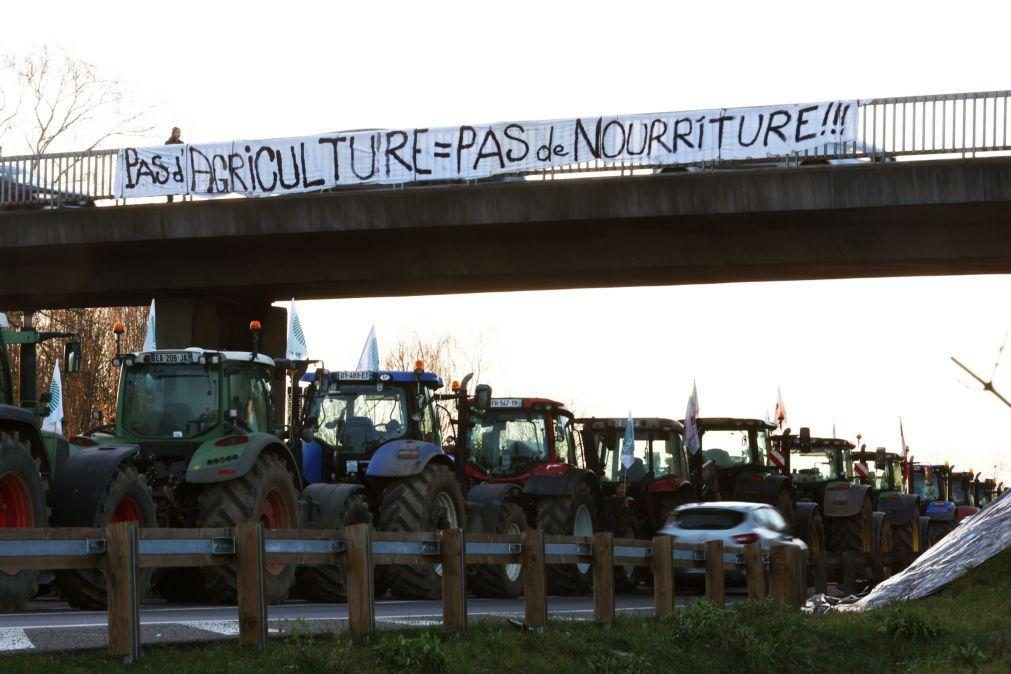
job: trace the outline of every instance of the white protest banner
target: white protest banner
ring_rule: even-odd
[[[804,104],[635,115],[582,117],[566,120],[500,123],[490,125],[339,132],[291,138],[120,149],[116,180],[117,198],[186,194],[214,197],[229,194],[256,196],[297,193],[350,185],[477,179],[506,173],[553,168],[595,160],[605,165],[666,166],[724,159],[759,159],[779,157],[854,141],[857,133],[857,100]]]

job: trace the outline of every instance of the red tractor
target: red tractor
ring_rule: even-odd
[[[466,495],[468,532],[517,534],[529,528],[537,528],[550,535],[590,536],[598,529],[600,485],[596,475],[582,467],[584,463],[577,453],[572,413],[560,402],[544,398],[492,398],[490,386],[478,385],[472,398],[466,392],[466,378],[462,387],[454,387],[454,394],[441,397],[457,401],[458,416],[455,442],[456,472]],[[477,568],[470,581],[473,592],[485,596],[516,596],[523,591],[519,565],[485,565]],[[591,588],[592,574],[589,564],[550,565],[547,569],[548,590],[556,594],[575,594],[587,592]]]

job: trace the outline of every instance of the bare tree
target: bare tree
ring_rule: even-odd
[[[137,111],[128,109],[126,94],[118,81],[102,78],[94,65],[63,52],[52,53],[46,46],[39,51],[16,59],[9,56],[0,61],[0,67],[13,72],[18,104],[10,108],[0,120],[16,130],[20,138],[19,146],[29,155],[42,155],[65,141],[75,143],[74,150],[88,151],[115,137],[140,134],[150,130],[151,126],[145,123],[146,110]],[[0,133],[5,125],[0,124]]]

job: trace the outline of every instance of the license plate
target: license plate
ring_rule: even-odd
[[[150,355],[149,362],[157,364],[167,364],[192,363],[192,353],[183,352],[181,353],[154,353]]]
[[[522,399],[514,399],[493,399],[490,404],[490,408],[522,408]]]
[[[358,472],[358,462],[355,460],[347,460],[346,463],[346,472],[350,474],[354,474]]]
[[[368,371],[343,371],[337,373],[337,379],[344,381],[369,381],[372,377],[372,373]]]

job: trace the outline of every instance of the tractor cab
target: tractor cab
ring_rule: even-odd
[[[973,484],[974,502],[979,508],[983,508],[995,499],[997,492],[997,488],[996,481],[991,477],[981,481],[977,479]]]
[[[634,418],[634,446],[632,463],[627,469],[620,460],[627,428],[627,418],[589,418],[576,420],[585,453],[587,467],[599,477],[602,492],[607,496],[632,497],[638,517],[646,521],[650,531],[658,531],[669,511],[675,507],[695,500],[694,491],[688,478],[689,472],[687,458],[682,440],[683,426],[677,421],[659,418]]]
[[[863,450],[851,453],[852,466],[851,479],[862,484],[871,485],[876,504],[883,498],[887,499],[894,495],[895,498],[904,493],[903,458],[899,454],[886,452],[883,447],[875,452]]]
[[[697,423],[701,441],[701,450],[691,457],[693,476],[701,475],[703,465],[712,460],[721,499],[737,498],[742,483],[757,483],[778,469],[771,456],[772,447],[770,433],[776,426],[764,420],[727,418],[698,418]],[[701,479],[692,480],[701,486]],[[743,500],[755,500],[745,496]]]
[[[303,473],[306,483],[360,481],[366,476],[369,464],[378,450],[396,441],[420,441],[436,446],[441,444],[440,432],[434,403],[436,390],[442,386],[442,380],[436,375],[425,371],[422,363],[416,371],[347,371],[331,372],[321,369],[302,378],[309,383],[303,398],[301,428]],[[419,450],[406,445],[399,450],[398,459],[417,461]]]
[[[971,468],[968,472],[964,471],[956,471],[952,470],[949,476],[949,489],[951,500],[955,503],[956,507],[977,507],[973,485],[974,486],[976,475]]]
[[[851,453],[855,446],[844,439],[808,437],[802,434],[801,436],[783,435],[773,437],[773,447],[784,460],[783,473],[789,475],[795,489],[798,501],[808,501],[825,504],[827,494],[847,490],[851,484],[848,475],[848,467],[852,462]]]
[[[476,482],[507,482],[521,484],[536,474],[561,474],[579,463],[573,433],[573,415],[562,403],[544,398],[491,398],[485,410],[472,409],[468,416],[467,428],[460,431],[465,440],[466,456],[465,472],[469,479]]]

